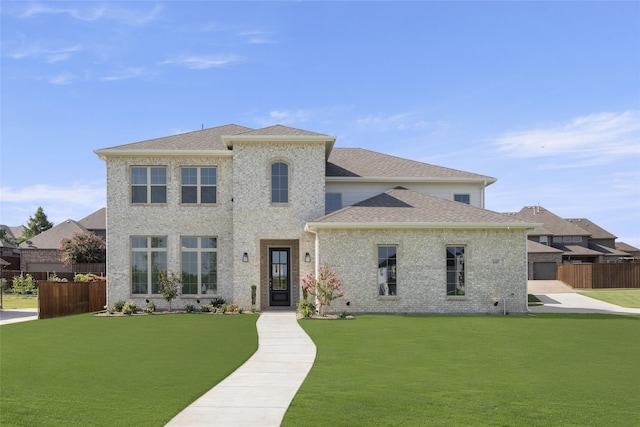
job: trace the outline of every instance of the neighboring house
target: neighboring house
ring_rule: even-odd
[[[627,262],[640,262],[640,249],[637,248],[624,242],[617,242],[615,245],[616,249],[629,254],[629,257],[623,257],[623,260]]]
[[[66,238],[71,238],[76,234],[80,233],[93,232],[102,237],[106,236],[105,207],[78,221],[69,219],[31,238],[20,245],[21,255],[21,261],[20,270],[27,272],[69,273],[73,272],[71,265],[66,265],[62,263],[62,251],[60,251],[61,241]]]
[[[528,233],[528,278],[538,280],[551,280],[556,279],[557,264],[565,263],[603,263],[620,262],[626,257],[630,257],[629,253],[616,249],[615,241],[617,237],[585,218],[577,218],[565,219],[540,206],[529,206],[522,208],[519,212],[507,214],[525,221],[543,223]]]
[[[262,310],[277,307],[293,308],[301,298],[300,279],[327,262],[341,277],[345,296],[332,305],[333,312],[502,313],[505,301],[509,312],[527,312],[526,231],[540,225],[483,209],[485,190],[496,178],[436,166],[361,149],[334,148],[335,137],[279,125],[260,129],[229,125],[97,150],[96,154],[107,163],[107,243],[108,305],[121,301],[134,301],[141,305],[152,300],[160,307],[167,307],[161,297],[158,280],[161,270],[181,273],[183,285],[175,306],[205,304],[217,296],[246,308],[251,305],[251,286],[257,286],[256,308]]]
[[[4,225],[0,225],[0,229],[4,230],[8,238],[12,240],[12,242],[0,239],[0,255],[9,265],[5,266],[5,270],[20,270],[20,250],[17,244],[13,243],[17,239],[21,238],[25,228],[24,226],[11,227]]]

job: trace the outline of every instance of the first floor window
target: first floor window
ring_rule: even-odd
[[[378,287],[379,289],[378,294],[381,296],[393,296],[397,295],[397,283],[396,279],[397,275],[396,269],[397,255],[397,246],[392,246],[382,245],[378,247]]]
[[[216,203],[217,169],[214,167],[183,167],[181,170],[181,203],[188,204],[212,204]]]
[[[182,266],[182,278],[183,282],[182,293],[186,295],[205,294],[217,294],[217,239],[214,237],[182,237],[181,242]]]
[[[131,238],[131,279],[132,285],[131,290],[132,294],[160,294],[159,283],[160,273],[167,271],[167,236],[161,237],[135,236]]]
[[[454,201],[463,203],[467,204],[470,204],[470,195],[468,194],[454,194]]]
[[[447,286],[447,295],[465,295],[465,246],[446,246]]]
[[[130,172],[131,194],[131,203],[139,203],[143,204],[150,203],[167,203],[167,178],[166,167],[131,167]]]

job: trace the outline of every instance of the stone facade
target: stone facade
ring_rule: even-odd
[[[507,311],[513,313],[527,312],[526,273],[527,275],[525,230],[395,229],[391,230],[320,230],[318,238],[322,263],[326,263],[337,272],[343,283],[344,297],[335,301],[330,310],[338,313],[344,310],[357,313],[503,313],[505,300]],[[465,245],[466,296],[446,296],[446,245]],[[397,245],[397,296],[379,296],[377,277],[378,272],[377,257],[377,245]]]

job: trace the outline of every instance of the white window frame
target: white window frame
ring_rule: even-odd
[[[276,160],[271,163],[269,168],[270,182],[271,186],[270,193],[270,198],[271,204],[278,205],[288,205],[290,201],[291,166],[290,168],[290,164],[282,160]],[[286,166],[286,184],[283,188],[283,186],[274,187],[274,178],[278,176],[278,183],[280,186],[281,182],[280,181],[284,175],[276,175],[273,170],[274,166],[280,164]],[[286,200],[284,201],[280,200],[281,192],[285,192]],[[276,191],[278,191],[278,199],[276,202],[275,197]]]
[[[160,273],[164,271],[166,274],[168,262],[167,256],[168,236],[130,236],[130,253],[131,265],[130,270],[131,278],[130,289],[132,295],[141,295],[160,294],[159,279]],[[142,253],[146,255],[146,292],[134,292],[134,280],[135,254]],[[160,268],[154,271],[154,254],[164,254],[164,265]],[[134,239],[145,239],[145,247],[134,246]],[[164,246],[158,246],[160,242]]]
[[[454,201],[461,203],[469,204],[470,206],[470,194],[454,194],[453,197]],[[466,201],[464,200],[458,200],[461,199],[466,199]]]
[[[377,284],[377,294],[379,298],[390,297],[396,297],[398,294],[398,271],[397,267],[398,261],[398,244],[379,244],[376,246]],[[395,257],[396,258],[391,258],[389,251],[392,247]],[[385,248],[385,256],[381,258],[381,250]],[[393,260],[390,266],[389,264],[389,260]]]
[[[446,251],[445,255],[446,261],[446,295],[449,297],[462,297],[466,296],[466,284],[467,273],[466,269],[467,257],[467,246],[462,244],[458,245],[446,245]],[[450,256],[451,252],[449,248],[453,248],[455,257]],[[459,255],[459,248],[462,248],[462,255]]]
[[[218,186],[217,181],[217,166],[184,166],[180,168],[180,204],[190,205],[199,204],[213,205],[217,203],[217,190]],[[202,169],[212,169],[214,172],[214,184],[202,184]],[[184,184],[184,173],[186,169],[196,169],[196,184],[191,183]],[[184,189],[187,187],[196,189],[196,202],[184,202]],[[205,188],[213,188],[214,200],[213,202],[202,202],[202,190]]]
[[[214,236],[181,236],[181,271],[183,282],[182,295],[187,296],[214,295],[218,295],[218,239]],[[196,292],[185,292],[185,284],[184,282],[185,276],[184,253],[196,253],[196,273],[197,277]],[[215,282],[214,284],[215,288],[203,288],[202,278],[203,274],[203,254],[215,254],[214,276]],[[214,243],[212,247],[206,247],[202,244],[204,239],[213,239]],[[196,239],[196,247],[187,245],[184,239]]]
[[[130,167],[129,171],[130,191],[130,203],[135,205],[162,204],[167,204],[167,166],[145,166],[135,165]],[[146,189],[145,194],[145,201],[134,201],[136,187],[137,188],[144,188]],[[137,169],[140,170],[145,169],[144,183],[136,182],[133,171]],[[154,197],[154,189],[159,189],[164,188],[164,194],[163,201],[153,201]],[[164,182],[153,182],[159,179],[153,175],[155,170],[160,170],[164,171]]]

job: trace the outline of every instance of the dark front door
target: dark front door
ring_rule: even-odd
[[[286,248],[269,248],[269,261],[270,265],[269,274],[269,297],[271,306],[290,306],[290,249]]]

